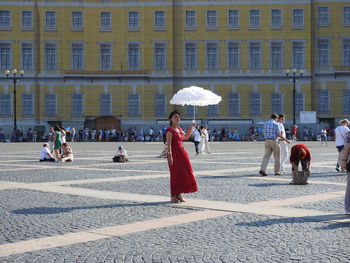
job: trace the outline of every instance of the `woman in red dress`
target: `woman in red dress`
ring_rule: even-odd
[[[175,110],[169,114],[170,126],[166,131],[167,147],[167,158],[170,171],[170,177],[171,203],[186,202],[181,195],[181,193],[191,193],[197,191],[197,186],[190,161],[189,156],[185,149],[183,145],[183,141],[189,138],[192,132],[192,129],[195,125],[195,123],[187,130],[186,135],[183,131],[179,126],[180,116],[179,112]]]

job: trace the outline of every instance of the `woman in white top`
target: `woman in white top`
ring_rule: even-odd
[[[59,126],[60,128],[61,134],[61,138],[62,144],[65,143],[66,143],[66,133],[65,129],[61,126]]]
[[[74,158],[73,160],[73,152],[71,148],[69,147],[67,143],[62,143],[63,155],[62,153],[61,158],[62,162],[73,162]]]
[[[346,138],[349,131],[350,131],[348,127],[347,126],[349,125],[349,121],[346,119],[344,119],[339,122],[340,125],[335,129],[335,139],[336,147],[338,151],[338,158],[337,162],[336,167],[335,169],[339,172],[345,172],[344,170],[340,170],[341,161],[342,151],[344,147]]]
[[[209,147],[209,135],[207,130],[207,126],[205,124],[201,130],[201,145],[200,149],[201,149],[200,153],[204,153],[204,152],[209,154],[211,153]]]

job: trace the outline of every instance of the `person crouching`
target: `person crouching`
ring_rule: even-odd
[[[310,174],[310,170],[311,156],[310,152],[307,146],[303,144],[298,144],[294,146],[293,146],[291,150],[290,163],[291,161],[292,167],[292,171],[293,179],[291,183],[289,184],[304,185],[309,183],[307,181]],[[299,161],[301,164],[302,171],[299,171]]]
[[[46,161],[47,162],[55,162],[55,158],[54,157],[51,153],[49,149],[49,145],[46,143],[44,143],[43,148],[41,150],[39,157],[39,161],[42,162]]]
[[[125,149],[124,150],[122,146],[119,146],[117,151],[115,155],[112,159],[113,159],[113,162],[118,162],[123,163],[128,161],[127,157],[127,153]]]
[[[63,152],[61,156],[61,161],[64,162],[73,162],[74,158],[73,160],[73,152],[71,148],[69,147],[67,143],[62,143],[62,150]]]

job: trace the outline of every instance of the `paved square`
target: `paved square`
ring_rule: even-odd
[[[199,187],[198,193],[187,195],[187,202],[182,204],[169,204],[169,173],[165,159],[157,158],[164,147],[161,143],[123,143],[130,156],[130,162],[122,164],[112,163],[112,157],[119,143],[71,143],[75,156],[75,163],[41,163],[36,160],[41,147],[40,143],[0,144],[0,262],[301,262],[350,262],[350,217],[343,215],[343,201],[347,175],[338,173],[334,170],[337,153],[334,144],[330,143],[328,147],[322,147],[316,142],[308,142],[312,155],[312,173],[307,186],[288,185],[292,175],[273,176],[272,161],[268,167],[269,177],[257,176],[262,158],[264,146],[262,142],[211,143],[213,154],[194,156],[194,145],[186,143]]]

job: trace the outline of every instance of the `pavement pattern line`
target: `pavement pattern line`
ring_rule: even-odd
[[[264,215],[296,218],[303,217],[311,217],[315,220],[320,221],[345,222],[350,223],[350,217],[345,215],[340,215],[332,213],[306,209],[272,206],[257,204],[245,204],[223,201],[215,201],[196,199],[187,199],[187,202],[178,204],[172,204],[175,206],[183,207],[200,208],[212,210],[217,210],[231,212],[235,212],[259,214]],[[83,196],[106,199],[128,201],[142,203],[169,203],[169,197],[157,195],[150,195],[134,194],[122,192],[117,192],[96,190],[77,187],[72,187],[52,185],[50,183],[37,185],[39,184],[13,183],[6,183],[3,185],[17,185],[18,187],[23,189],[72,195]]]
[[[232,214],[231,212],[217,211],[211,211],[207,210],[205,211],[201,211],[173,216],[154,219],[127,224],[100,228],[91,230],[48,237],[22,241],[0,245],[0,257],[2,257],[39,250],[59,247],[99,240],[108,238],[121,236],[133,233],[157,229],[179,225],[196,222],[204,220],[216,218]]]

